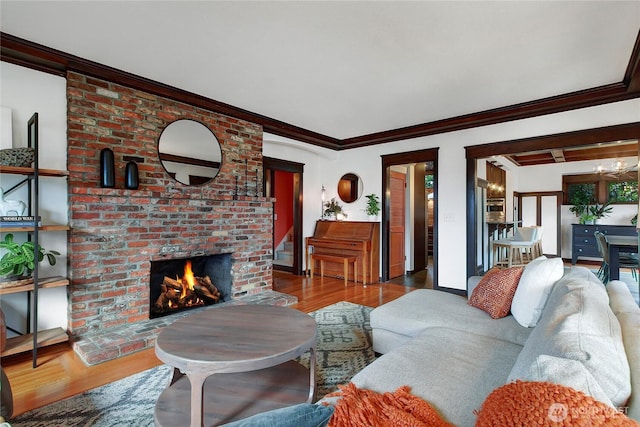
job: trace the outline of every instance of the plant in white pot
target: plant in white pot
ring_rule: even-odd
[[[35,246],[33,242],[29,241],[22,243],[18,243],[13,240],[13,234],[9,233],[5,237],[3,241],[0,241],[0,249],[7,250],[0,260],[0,275],[4,279],[16,278],[22,276],[30,276],[34,270],[36,265],[36,253],[37,255],[37,262],[41,262],[46,258],[50,265],[56,265],[56,256],[61,254],[55,250],[46,251],[42,246],[38,246],[38,251],[34,253]]]
[[[336,219],[342,219],[347,217],[347,214],[343,211],[343,207],[340,203],[336,201],[335,197],[329,201],[325,202],[324,205],[323,217],[326,217]]]
[[[365,196],[368,199],[366,207],[364,210],[368,215],[370,220],[374,221],[377,220],[378,215],[380,212],[380,202],[379,197],[375,194],[370,194]]]
[[[608,201],[607,203],[601,204],[597,203],[593,205],[589,206],[589,212],[594,218],[594,222],[612,213],[613,208]]]

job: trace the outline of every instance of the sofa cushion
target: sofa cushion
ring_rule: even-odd
[[[526,265],[523,272],[513,298],[511,308],[511,312],[516,321],[521,325],[525,327],[534,327],[538,321],[545,305],[549,294],[554,284],[563,276],[564,270],[563,262],[561,258],[548,258],[541,256]]]
[[[510,381],[518,379],[525,380],[529,379],[531,368],[540,355],[571,359],[582,363],[588,372],[599,385],[614,406],[624,406],[631,392],[629,367],[622,340],[620,324],[608,305],[609,301],[604,285],[587,269],[582,267],[573,267],[555,285],[540,319],[523,348],[509,376]],[[562,372],[557,372],[558,377],[549,378],[549,381],[566,385],[571,383],[570,378],[562,376]],[[585,383],[588,378],[580,381]]]
[[[469,426],[474,424],[475,420],[474,410],[478,409],[485,398],[492,390],[503,384],[522,346],[469,332],[442,327],[433,327],[425,330],[407,343],[380,357],[353,377],[352,381],[357,387],[369,389],[379,392],[391,392],[407,384],[413,394],[427,401],[442,415],[445,420],[459,426]],[[492,320],[484,314],[485,319]]]
[[[385,353],[394,348],[402,341],[407,341],[426,329],[432,327],[446,327],[504,340],[520,345],[524,344],[532,329],[522,327],[510,316],[499,319],[493,319],[484,312],[474,307],[469,306],[465,297],[441,291],[429,289],[418,289],[374,309],[370,315],[370,324],[373,329],[373,345],[376,352]]]
[[[475,287],[469,300],[469,305],[480,309],[488,313],[492,318],[496,319],[504,317],[508,314],[511,308],[511,303],[523,271],[523,267],[513,267],[505,269],[493,268],[484,275],[476,287]]]
[[[548,382],[528,382],[519,381],[499,387],[489,395],[478,413],[476,427],[501,426],[531,426],[535,425],[556,426],[590,426],[595,427],[614,426],[635,426],[634,422],[621,413],[581,392],[568,387]]]
[[[630,291],[628,285],[624,282],[617,280],[615,280],[608,283],[606,287],[610,302],[610,306],[615,315],[622,313],[640,313],[640,309]]]
[[[597,382],[581,362],[576,360],[545,355],[544,354],[537,357],[529,368],[529,372],[525,379],[530,381],[553,382],[557,384],[561,384],[583,392],[606,404],[613,406],[608,397]]]
[[[628,286],[624,282],[618,281],[611,281],[606,288],[609,295],[611,308],[616,315],[620,324],[627,357],[631,371],[631,383],[632,395],[627,403],[628,415],[635,420],[640,421],[640,309],[632,296]]]

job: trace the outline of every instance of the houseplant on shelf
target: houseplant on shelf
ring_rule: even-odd
[[[368,215],[370,220],[375,221],[380,211],[380,204],[379,197],[375,194],[370,194],[365,196],[368,199],[366,207],[364,210]]]
[[[323,217],[333,218],[334,219],[338,219],[346,218],[347,216],[339,202],[336,201],[335,197],[329,201],[325,202],[324,206]]]
[[[5,237],[3,241],[0,241],[0,249],[7,250],[0,260],[0,275],[4,279],[15,279],[21,276],[29,276],[34,271],[36,264],[34,249],[34,243],[30,241],[22,243],[18,243],[13,240],[13,234],[9,233]],[[56,256],[61,254],[55,250],[46,251],[42,246],[38,246],[37,257],[37,262],[41,262],[46,258],[50,265],[56,265]]]

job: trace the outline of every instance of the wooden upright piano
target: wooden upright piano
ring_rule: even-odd
[[[314,235],[306,238],[305,253],[307,270],[310,266],[309,248],[312,247],[314,253],[356,256],[359,267],[357,280],[365,284],[369,282],[377,282],[379,278],[379,246],[380,224],[375,222],[339,221],[317,220]],[[325,276],[341,277],[344,275],[342,263],[325,262]]]

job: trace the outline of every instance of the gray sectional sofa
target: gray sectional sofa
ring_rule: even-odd
[[[538,307],[531,327],[522,326],[511,314],[501,319],[493,319],[485,312],[469,305],[466,298],[436,290],[416,290],[373,310],[371,316],[374,350],[383,355],[351,379],[356,386],[382,392],[391,391],[408,384],[413,393],[431,403],[447,421],[461,427],[475,425],[474,410],[478,410],[489,393],[500,386],[517,379],[533,381],[547,381],[571,386],[618,409],[623,408],[632,419],[640,420],[640,310],[624,282],[614,281],[605,286],[585,267],[574,267],[561,271],[560,278],[532,293],[524,292],[520,296]],[[478,278],[470,278],[469,295],[478,282]]]

